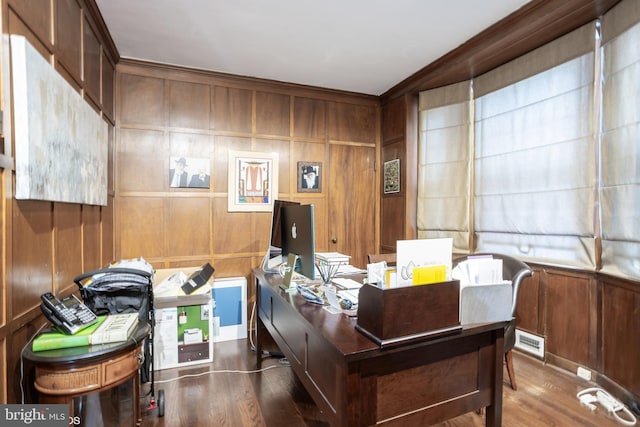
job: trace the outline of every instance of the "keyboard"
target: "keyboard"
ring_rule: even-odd
[[[338,288],[342,289],[351,290],[356,289],[354,290],[359,290],[363,285],[355,280],[346,278],[336,278],[332,279],[332,281]]]

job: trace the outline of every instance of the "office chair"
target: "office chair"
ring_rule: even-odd
[[[388,266],[396,266],[396,253],[385,253],[381,254],[368,254],[368,262],[369,264],[374,263],[385,261],[386,262]]]
[[[490,255],[495,259],[502,259],[503,269],[503,280],[512,280],[512,308],[511,306],[512,319],[510,323],[505,327],[504,340],[505,362],[507,367],[508,374],[511,384],[513,390],[517,390],[517,386],[515,376],[512,359],[512,350],[515,345],[516,314],[519,290],[522,282],[526,277],[532,276],[533,271],[528,265],[521,261],[510,256],[500,254],[478,253],[465,256],[453,260],[453,267],[471,257],[483,255]]]

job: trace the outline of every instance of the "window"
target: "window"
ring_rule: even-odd
[[[419,146],[417,224],[419,238],[453,237],[453,252],[469,252],[470,227],[469,214],[472,141],[472,130],[471,125],[472,109],[470,81],[423,92],[419,96],[419,112],[420,139]]]
[[[637,1],[623,1],[603,17],[603,91],[601,187],[602,272],[628,277],[640,278],[640,184],[640,95],[640,22],[640,8]]]

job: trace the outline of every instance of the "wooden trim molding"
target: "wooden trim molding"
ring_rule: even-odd
[[[621,0],[534,0],[445,55],[407,78],[390,89],[381,96],[383,104],[406,93],[418,92],[467,80],[491,70],[557,38],[599,17],[617,4]]]

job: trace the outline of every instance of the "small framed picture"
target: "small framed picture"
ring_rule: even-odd
[[[400,192],[400,159],[396,159],[384,162],[384,194],[396,193]]]
[[[297,192],[321,192],[322,174],[322,163],[318,162],[298,162],[298,175]]]
[[[209,320],[210,314],[210,305],[208,304],[204,304],[199,308],[201,308],[200,315],[200,319],[204,321],[205,320]]]

